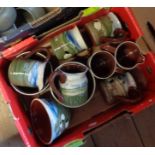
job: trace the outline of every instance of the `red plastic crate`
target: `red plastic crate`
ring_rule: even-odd
[[[31,125],[29,119],[24,110],[21,102],[20,101],[19,96],[11,87],[8,82],[7,75],[7,69],[9,60],[11,59],[24,50],[28,50],[35,47],[39,43],[43,43],[33,37],[31,37],[15,45],[10,49],[4,50],[0,59],[0,90],[4,98],[11,108],[14,119],[19,132],[26,146],[42,146],[34,135],[31,129]],[[142,102],[135,105],[128,105],[120,106],[104,113],[102,113],[83,123],[67,131],[50,146],[63,146],[72,142],[76,140],[84,140],[84,133],[90,129],[96,128],[98,126],[106,122],[114,117],[120,113],[124,111],[135,113],[140,111],[149,106],[155,102],[155,97],[154,93],[155,89],[152,89],[152,86],[155,85],[155,81],[154,77],[155,73],[155,55],[149,52],[146,57],[146,61],[144,65],[141,66],[141,68],[148,80],[149,85],[150,85],[146,91],[144,100]],[[111,8],[110,12],[111,11],[118,15],[121,19],[127,26],[131,34],[131,39],[136,40],[143,35],[132,13],[129,8]],[[65,26],[63,29],[55,31],[52,35],[53,36],[63,31],[64,30],[69,29],[75,24],[79,25],[84,22],[87,22],[87,16],[78,21],[71,25]],[[101,10],[93,15],[89,16],[89,19],[91,19],[104,15],[105,11]]]

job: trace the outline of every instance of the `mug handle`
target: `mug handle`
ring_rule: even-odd
[[[103,43],[105,44],[100,45],[100,49],[103,50],[110,52],[112,54],[114,54],[116,49],[117,48],[115,48],[108,43]]]
[[[54,71],[54,72],[50,74],[49,79],[49,84],[53,91],[56,95],[58,97],[59,101],[63,102],[64,99],[62,95],[58,89],[56,87],[54,82],[56,77],[60,76],[58,77],[60,77],[60,81],[61,83],[65,83],[66,79],[67,78],[65,74],[64,74],[60,71]]]
[[[116,67],[115,73],[119,74],[123,74],[124,72],[124,70],[118,67]]]
[[[138,90],[134,90],[138,92],[135,93],[137,93],[136,98],[131,99],[123,96],[114,96],[115,99],[120,102],[126,104],[133,104],[139,102],[143,97],[142,92]],[[131,95],[133,92],[133,87],[130,87],[128,91],[128,96],[130,92]]]
[[[50,60],[51,54],[50,50],[48,48],[44,47],[40,47],[40,48],[35,49],[37,50],[32,51],[25,56],[23,56],[24,59],[28,59],[29,58],[38,52],[41,53],[45,53],[46,54],[46,58],[45,62],[48,62]]]
[[[142,55],[138,58],[137,63],[139,63],[140,64],[145,62],[145,56]]]
[[[129,37],[129,33],[126,31],[122,29],[116,29],[114,32],[115,39],[114,37],[101,37],[100,40],[101,43],[107,43],[117,45],[123,42],[124,41],[130,40],[129,39],[128,35]]]

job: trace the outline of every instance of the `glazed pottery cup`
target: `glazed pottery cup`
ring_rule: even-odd
[[[50,144],[57,138],[68,128],[70,120],[70,111],[66,108],[59,104],[57,104],[52,101],[48,99],[42,99],[36,98],[32,100],[30,108],[30,113],[33,129],[39,140],[44,144],[48,145]]]
[[[6,31],[12,27],[14,25],[17,15],[15,8],[11,7],[0,7],[0,32],[2,32]]]
[[[145,59],[145,58],[141,53],[141,51],[138,45],[135,43],[131,41],[126,41],[124,42],[123,42],[117,46],[117,48],[112,47],[111,45],[102,45],[101,49],[104,50],[105,50],[112,53],[113,54],[114,54],[115,59],[118,66],[124,70],[131,70],[135,68],[140,64],[144,63]]]
[[[66,31],[58,35],[53,38],[52,38],[51,42],[51,46],[55,56],[56,56],[58,60],[65,60],[70,58],[79,53],[79,52],[84,50],[87,49],[87,45],[86,45],[78,28],[76,27],[73,28],[73,29]]]
[[[109,52],[100,50],[98,47],[95,47],[93,53],[89,58],[88,61],[88,65],[90,69],[90,70],[94,76],[98,79],[106,79],[110,77],[115,73],[122,73],[122,70],[117,67],[115,59],[113,55]]]
[[[50,54],[46,48],[40,48],[36,50],[32,52],[32,51],[27,52],[23,53],[20,55],[10,63],[8,71],[8,75],[10,83],[15,90],[20,93],[24,95],[35,95],[45,90],[46,87],[47,89],[48,83],[48,77],[52,71],[52,70],[51,66],[49,62]],[[40,53],[47,53],[48,55],[46,56]],[[33,56],[34,54],[36,58],[29,58]]]
[[[145,59],[145,58],[141,53],[141,51],[139,47],[136,43],[129,41],[128,41],[121,43],[116,49],[115,56],[118,66],[125,70],[129,70],[133,69],[139,65],[140,64],[144,63]]]
[[[122,29],[122,25],[118,18],[114,13],[110,12],[108,13],[107,14],[103,16],[93,20],[85,24],[85,28],[89,35],[92,41],[93,45],[100,45],[101,43],[100,39],[106,37],[113,37],[114,35],[114,31],[117,29]]]
[[[88,99],[88,79],[86,74],[88,70],[87,66],[84,65],[84,64],[77,62],[68,62],[61,65],[50,75],[49,82],[53,93],[55,93],[58,98],[58,99],[63,105],[67,107],[74,108],[79,107],[85,104]],[[59,82],[60,91],[58,90],[58,86],[56,86],[55,81],[59,76],[59,79],[58,84]]]
[[[127,72],[124,73],[120,75],[117,75],[107,79],[100,83],[100,87],[105,99],[108,104],[116,103],[120,102],[125,104],[126,103],[134,103],[138,102],[141,98],[142,97],[139,90],[138,89],[137,84],[134,78],[131,73]]]

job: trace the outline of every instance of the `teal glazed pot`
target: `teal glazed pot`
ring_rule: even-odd
[[[50,144],[56,139],[69,127],[70,117],[70,111],[66,108],[62,106],[59,104],[53,102],[53,101],[46,99],[39,99],[37,98],[32,100],[30,109],[30,113],[33,129],[36,134],[41,142],[44,144],[48,145]]]
[[[11,7],[0,7],[0,33],[1,33],[8,30],[9,29],[14,25],[17,15],[15,8]]]

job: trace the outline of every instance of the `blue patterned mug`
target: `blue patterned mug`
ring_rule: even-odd
[[[68,128],[70,120],[70,113],[68,109],[64,107],[59,104],[57,104],[50,100],[37,98],[32,100],[30,110],[31,119],[34,131],[38,137],[41,142],[47,145],[50,144],[57,138]]]

